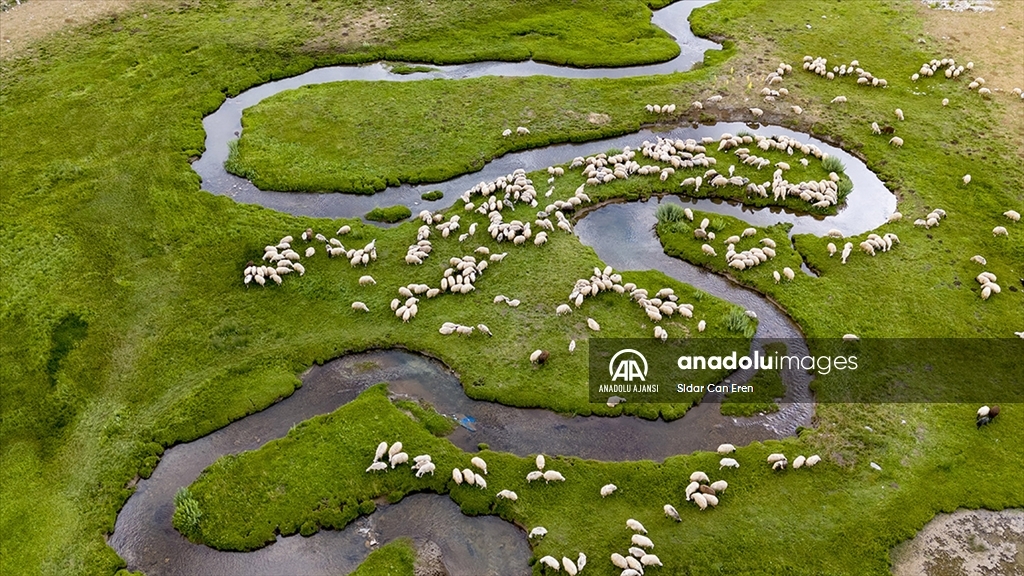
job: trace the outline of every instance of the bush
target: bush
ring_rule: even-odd
[[[835,156],[829,156],[822,161],[822,166],[826,171],[840,174],[845,171],[845,166],[839,158]]]
[[[728,330],[741,333],[746,338],[752,338],[756,330],[756,325],[751,318],[742,311],[738,309],[732,309],[729,314],[726,321],[726,326]]]
[[[436,201],[442,199],[444,195],[442,191],[438,190],[435,190],[421,194],[421,199],[425,201]]]
[[[853,185],[852,180],[845,176],[842,176],[837,186],[838,190],[837,199],[841,202],[851,193],[853,189]]]
[[[174,498],[174,503],[175,507],[172,519],[172,526],[182,534],[191,540],[198,541],[201,533],[200,526],[200,522],[202,515],[197,502],[187,487],[183,487],[179,489]]]
[[[383,208],[379,207],[375,208],[366,214],[366,219],[371,221],[393,223],[409,218],[411,215],[411,211],[408,207],[399,205]]]
[[[656,210],[655,214],[659,223],[664,223],[669,222],[673,223],[678,222],[684,219],[684,210],[681,206],[674,204],[660,204]]]

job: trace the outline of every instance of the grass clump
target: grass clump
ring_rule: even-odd
[[[677,204],[663,203],[658,206],[655,212],[655,215],[659,223],[674,223],[682,221],[685,219],[684,209]]]
[[[199,541],[201,537],[201,531],[200,524],[202,520],[202,513],[196,500],[188,487],[181,487],[174,496],[174,511],[172,519],[172,525],[181,533],[191,540],[195,541]]]
[[[410,538],[398,538],[371,552],[356,570],[352,572],[352,576],[413,576],[415,572],[416,551],[413,542]]]
[[[757,322],[744,312],[740,310],[732,309],[726,318],[726,327],[729,331],[736,332],[747,338],[752,338],[756,330]]]
[[[444,193],[439,190],[434,190],[421,194],[421,199],[425,201],[436,201],[441,199],[444,197]]]
[[[841,160],[841,159],[836,156],[827,156],[822,162],[822,168],[828,172],[834,172],[838,174],[841,174],[845,172],[845,166]]]
[[[439,70],[431,66],[414,65],[402,63],[389,64],[389,69],[392,73],[402,75],[407,75],[419,73],[429,73]]]
[[[390,223],[395,223],[406,219],[411,216],[411,211],[407,206],[401,205],[382,208],[380,207],[375,208],[366,214],[366,219],[372,221]]]

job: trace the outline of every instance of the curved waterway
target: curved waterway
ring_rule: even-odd
[[[150,479],[142,480],[119,514],[110,543],[132,569],[152,574],[335,574],[353,571],[375,544],[410,535],[419,544],[434,543],[449,574],[529,574],[530,551],[524,531],[495,517],[465,517],[447,496],[424,494],[409,496],[394,505],[381,504],[376,512],[339,531],[322,531],[311,537],[279,537],[275,544],[249,553],[222,552],[188,542],[172,528],[173,495],[221,456],[251,450],[285,434],[294,424],[337,409],[370,385],[386,380],[393,394],[426,400],[442,413],[473,415],[476,429],[458,428],[448,439],[469,452],[482,442],[494,449],[524,455],[543,452],[606,460],[663,459],[671,455],[714,448],[721,442],[740,444],[795,434],[796,427],[810,424],[813,406],[807,374],[797,371],[782,374],[788,390],[778,413],[741,419],[721,416],[716,403],[704,402],[673,423],[632,418],[567,417],[544,410],[515,408],[468,399],[457,377],[438,362],[409,352],[379,351],[343,357],[305,372],[302,387],[285,400],[197,440],[167,449]],[[776,208],[753,209],[725,202],[665,198],[664,202],[686,202],[702,210],[737,216],[758,226],[791,221],[794,233],[822,233],[834,227],[851,236],[877,227],[895,210],[895,199],[859,159],[812,137],[776,127],[723,124],[658,132],[648,130],[617,138],[517,152],[491,161],[480,171],[437,184],[394,187],[373,196],[266,192],[223,170],[229,143],[241,130],[241,111],[276,93],[306,85],[345,80],[409,81],[430,78],[469,78],[490,75],[521,76],[539,74],[571,78],[618,77],[670,73],[690,69],[714,43],[694,37],[687,22],[690,11],[714,0],[680,1],[655,13],[653,22],[673,35],[682,48],[680,56],[664,64],[612,69],[572,69],[530,62],[473,64],[438,67],[435,72],[405,76],[392,74],[382,65],[325,68],[258,86],[230,99],[202,122],[207,133],[206,152],[193,166],[208,191],[288,213],[327,217],[358,217],[379,205],[404,204],[414,209],[441,208],[440,203],[424,203],[419,194],[439,188],[450,201],[481,180],[490,180],[519,168],[529,171],[660,136],[697,138],[744,130],[766,134],[788,134],[842,159],[855,186],[841,213],[825,218],[790,213]],[[576,225],[576,233],[602,260],[618,269],[654,269],[753,311],[759,319],[757,341],[784,339],[794,352],[807,351],[799,329],[774,305],[756,293],[692,265],[666,256],[653,232],[655,200],[640,203],[610,204],[591,211]],[[744,381],[750,374],[733,374],[732,380]]]

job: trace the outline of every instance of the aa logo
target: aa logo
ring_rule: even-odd
[[[648,364],[646,358],[638,351],[631,349],[623,349],[614,354],[609,363],[609,373],[613,382],[620,380],[627,382],[632,382],[635,378],[644,381],[648,371]],[[638,363],[637,358],[642,365]]]

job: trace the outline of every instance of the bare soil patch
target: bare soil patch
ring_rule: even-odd
[[[39,39],[68,28],[91,23],[101,19],[139,6],[139,2],[131,0],[34,0],[24,2],[0,13],[0,58],[6,58],[17,54]]]
[[[961,510],[951,514],[941,514],[927,524],[915,538],[900,545],[893,552],[893,575],[898,576],[935,576],[990,575],[1019,576],[1024,575],[1024,510],[1009,509],[998,512],[983,510]]]

